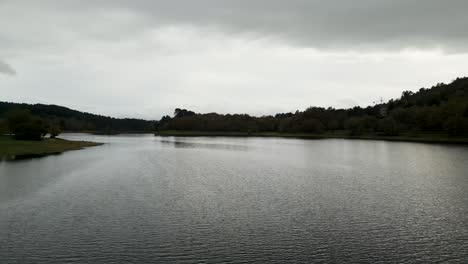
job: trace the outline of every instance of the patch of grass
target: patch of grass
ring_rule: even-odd
[[[57,139],[52,139],[48,138],[41,141],[29,141],[15,140],[8,136],[0,136],[0,160],[11,160],[24,158],[31,157],[37,157],[60,153],[71,150],[78,150],[83,148],[101,145],[101,143],[90,142],[82,141],[73,141],[56,138]]]
[[[260,132],[258,133],[234,132],[216,132],[194,131],[161,131],[155,134],[161,136],[173,136],[196,137],[271,137],[293,138],[312,139],[325,139],[329,138],[350,139],[378,140],[397,141],[433,143],[468,144],[468,136],[452,136],[445,134],[428,133],[420,134],[405,133],[395,136],[391,136],[376,134],[366,134],[355,136],[350,135],[348,131],[341,131],[329,132],[321,134],[299,133]]]

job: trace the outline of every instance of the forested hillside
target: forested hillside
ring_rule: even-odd
[[[43,119],[49,123],[57,125],[64,131],[84,131],[106,133],[137,132],[150,132],[154,131],[156,121],[150,121],[138,119],[121,119],[87,113],[74,110],[64,107],[55,105],[33,104],[35,105],[4,102],[0,102],[0,120],[5,119],[8,113],[16,109],[29,110],[30,113]],[[0,130],[5,130],[6,126],[5,121],[0,122]]]
[[[459,78],[449,84],[438,84],[430,88],[422,88],[415,92],[405,91],[400,98],[366,108],[356,107],[348,109],[341,109],[314,107],[310,107],[303,111],[297,111],[293,113],[281,113],[269,116],[256,117],[245,114],[220,114],[214,113],[200,114],[184,109],[176,109],[173,117],[165,116],[159,122],[136,119],[120,119],[77,111],[61,106],[37,104],[36,105],[0,102],[0,131],[8,128],[5,119],[8,112],[17,109],[24,109],[52,124],[57,125],[62,131],[83,131],[107,133],[136,132],[152,132],[155,128],[160,131],[169,130],[185,131],[236,132],[254,133],[260,132],[297,133],[311,133],[318,134],[339,131],[345,132],[351,135],[373,134],[386,135],[397,135],[403,133],[441,133],[453,135],[468,135],[468,78]]]
[[[215,113],[199,114],[183,109],[176,109],[173,117],[166,116],[161,119],[158,130],[199,131],[237,132],[319,133],[345,131],[351,135],[371,134],[390,135],[397,135],[401,133],[443,133],[455,135],[468,135],[468,78],[459,78],[449,84],[438,84],[430,89],[422,88],[416,92],[405,91],[400,98],[381,104],[364,108],[356,107],[349,109],[342,109],[311,107],[303,111],[297,111],[293,113],[282,113],[271,116],[255,117],[244,114],[224,115]]]

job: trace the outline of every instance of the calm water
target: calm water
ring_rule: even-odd
[[[38,159],[0,163],[0,263],[195,263],[244,263],[248,262],[305,263],[317,262],[338,263],[422,263],[439,262],[468,263],[468,147],[374,141],[231,138],[163,138],[151,136],[97,136],[69,134],[65,138],[107,142],[102,146]]]

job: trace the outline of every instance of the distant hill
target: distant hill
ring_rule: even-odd
[[[15,103],[5,102],[0,102],[0,118],[4,118],[9,111],[15,109],[27,109],[34,115],[38,116],[50,122],[58,125],[65,131],[74,131],[78,132],[82,131],[104,133],[142,132],[153,132],[157,121],[150,121],[139,119],[132,119],[126,118],[122,119],[82,112],[65,107],[56,105],[34,104]]]
[[[433,133],[442,133],[452,135],[468,135],[468,78],[458,78],[449,84],[438,84],[430,88],[421,88],[418,92],[405,91],[400,98],[384,103],[363,108],[358,106],[348,109],[340,109],[316,107],[310,107],[303,111],[297,111],[293,113],[280,113],[273,116],[256,117],[243,114],[229,114],[225,115],[214,113],[201,114],[185,109],[176,109],[173,117],[166,116],[161,119],[158,125],[158,131],[191,131],[260,133],[265,132],[290,133],[332,133],[339,130],[355,136],[367,134],[387,135]]]

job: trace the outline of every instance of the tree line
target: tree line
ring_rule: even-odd
[[[42,119],[45,123],[56,124],[62,131],[79,132],[93,132],[109,134],[127,132],[154,132],[156,122],[152,121],[137,119],[132,119],[126,118],[122,119],[76,111],[65,107],[55,105],[33,104],[23,104],[4,102],[0,102],[0,131],[7,129],[6,119],[9,112],[15,109],[20,109],[29,111],[32,115]]]
[[[428,89],[422,87],[418,92],[404,91],[399,99],[393,99],[388,102],[362,108],[358,106],[348,109],[342,109],[315,107],[310,107],[303,111],[299,111],[266,116],[257,117],[244,114],[221,114],[213,113],[201,114],[185,109],[176,108],[173,117],[165,116],[158,123],[157,130],[203,131],[216,132],[244,132],[248,133],[263,132],[298,133],[328,133],[338,131],[344,131],[352,135],[360,135],[369,133],[384,135],[397,135],[403,133],[445,133],[455,135],[468,135],[468,78],[458,78],[449,84],[440,83]]]
[[[56,135],[62,131],[91,132],[105,133],[109,134],[127,132],[148,132],[168,130],[214,132],[241,132],[250,133],[267,132],[290,133],[332,133],[339,131],[357,136],[365,134],[396,135],[403,133],[442,133],[468,136],[468,78],[458,78],[449,84],[440,83],[430,88],[422,88],[415,92],[407,91],[403,92],[400,98],[391,100],[387,102],[363,108],[358,106],[347,109],[342,109],[315,107],[310,107],[305,110],[258,117],[242,114],[222,114],[212,113],[200,114],[186,109],[176,108],[173,116],[165,116],[159,121],[150,121],[138,119],[121,119],[81,112],[60,106],[38,104],[34,105],[0,102],[0,133],[18,133],[18,138],[31,138],[31,135],[25,135],[30,132],[37,136],[47,134]]]

